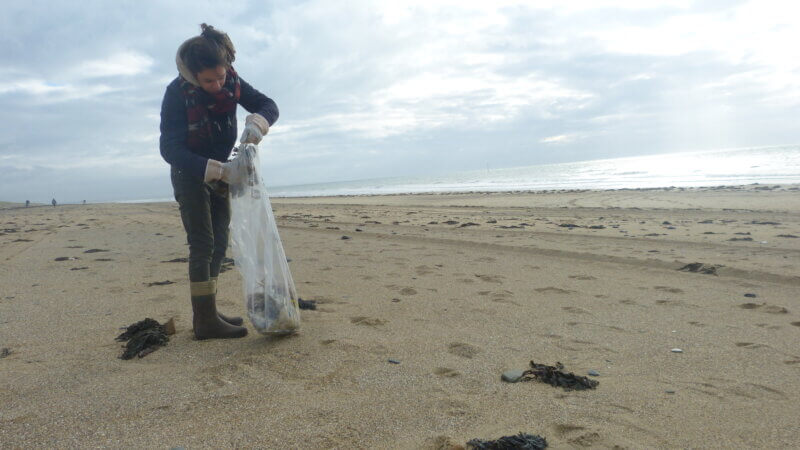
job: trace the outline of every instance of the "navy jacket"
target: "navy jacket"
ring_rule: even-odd
[[[160,130],[160,151],[163,158],[171,165],[195,177],[204,178],[208,158],[224,162],[230,156],[237,137],[236,110],[230,112],[232,126],[228,126],[228,120],[218,120],[219,128],[213,125],[211,138],[200,148],[189,148],[187,144],[188,123],[185,100],[178,77],[168,85],[162,102]],[[248,112],[261,114],[272,126],[277,120],[279,115],[276,103],[240,78],[241,89],[239,102]],[[209,118],[215,122],[213,113]],[[208,95],[200,89],[202,95]],[[210,94],[207,100],[211,101]]]

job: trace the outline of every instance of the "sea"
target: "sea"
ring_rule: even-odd
[[[800,145],[778,146],[675,153],[506,168],[489,169],[459,172],[445,175],[393,177],[337,182],[267,187],[271,197],[339,196],[348,195],[383,195],[387,194],[566,190],[601,190],[679,187],[698,187],[757,184],[800,184]]]
[[[266,186],[270,197],[298,197],[376,195],[431,193],[497,192],[541,191],[550,190],[603,190],[684,187],[736,186],[754,184],[771,185],[800,184],[800,145],[774,146],[686,152],[562,163],[533,165],[521,167],[484,169],[432,176],[405,176],[282,186]],[[125,203],[175,201],[172,197],[119,201]]]

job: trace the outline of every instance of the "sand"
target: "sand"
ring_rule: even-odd
[[[797,186],[724,188],[274,199],[273,205],[300,297],[318,302],[317,311],[302,311],[302,332],[287,338],[266,338],[253,330],[242,340],[193,341],[186,264],[162,262],[188,255],[175,203],[71,205],[23,208],[5,204],[0,211],[0,351],[0,390],[0,447],[67,447],[456,448],[472,438],[493,438],[523,432],[544,435],[553,448],[594,447],[651,448],[784,448],[800,446],[800,191]],[[119,328],[147,317],[176,320],[177,332],[167,345],[141,359],[120,361]],[[598,389],[571,392],[536,382],[510,384],[500,381],[502,371],[526,368],[529,362],[561,364],[578,375],[597,370]],[[225,314],[245,314],[239,274],[234,270],[221,274],[219,304]],[[716,271],[715,275],[677,270],[697,261]]]

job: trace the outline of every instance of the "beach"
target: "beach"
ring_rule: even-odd
[[[299,296],[316,302],[317,310],[303,310],[300,332],[280,338],[260,336],[246,318],[240,277],[235,268],[220,275],[218,304],[222,313],[244,316],[250,332],[243,340],[193,340],[186,262],[168,262],[189,256],[176,202],[22,207],[4,202],[0,208],[0,445],[5,448],[70,447],[199,448],[459,448],[472,438],[493,439],[522,432],[544,436],[552,448],[792,448],[800,445],[800,186],[749,185],[728,187],[281,198],[272,199],[275,215]],[[177,329],[167,345],[142,358],[120,360],[121,344],[114,340],[123,327],[148,317],[163,323],[173,317]],[[564,370],[600,382],[595,389],[569,391],[536,381],[501,382],[503,371],[529,368],[530,362],[564,365]]]

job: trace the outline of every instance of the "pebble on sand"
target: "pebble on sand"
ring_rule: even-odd
[[[507,382],[511,383],[515,383],[519,381],[523,376],[524,370],[510,370],[505,372],[501,376],[501,380]]]

